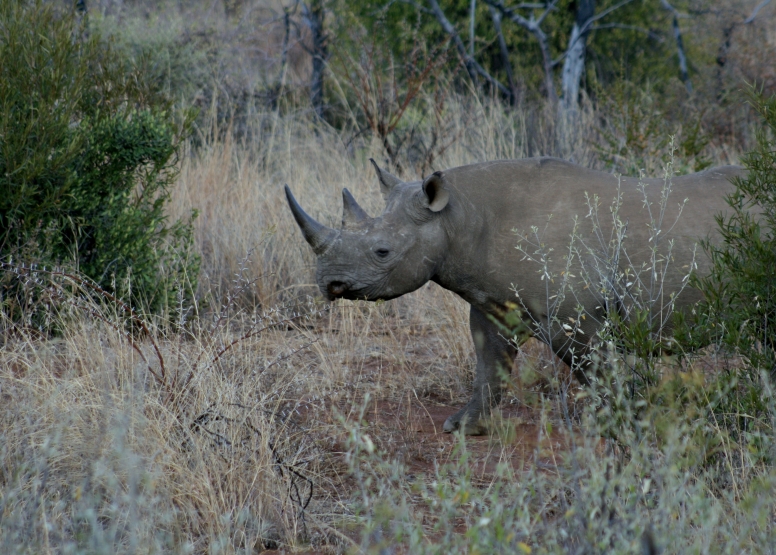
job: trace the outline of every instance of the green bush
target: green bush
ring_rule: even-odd
[[[753,86],[746,91],[750,103],[763,119],[764,126],[757,130],[755,147],[741,158],[747,172],[746,176],[734,180],[735,190],[726,199],[730,210],[716,218],[722,240],[718,245],[705,240],[703,246],[713,263],[709,276],[694,276],[694,284],[704,293],[704,300],[681,325],[681,342],[692,348],[710,344],[717,345],[728,356],[733,358],[733,363],[717,376],[719,394],[715,409],[721,418],[737,420],[735,428],[741,427],[749,435],[755,433],[766,410],[763,393],[776,374],[776,96],[767,98]]]
[[[195,285],[199,259],[191,253],[191,218],[169,223],[164,212],[175,177],[179,140],[190,128],[188,113],[177,121],[164,94],[140,72],[132,70],[97,33],[91,32],[70,12],[62,12],[43,2],[21,3],[11,0],[0,0],[0,155],[0,256],[5,262],[72,265],[105,289],[120,294],[145,310],[160,312]],[[19,291],[19,282],[6,275],[4,299],[12,304]]]
[[[725,344],[739,350],[753,369],[766,371],[776,376],[776,95],[767,99],[753,87],[748,93],[751,104],[764,120],[764,127],[757,131],[755,148],[744,155],[742,160],[747,172],[746,177],[735,179],[736,190],[726,199],[733,212],[729,216],[719,215],[717,221],[723,241],[719,247],[707,242],[703,245],[713,261],[713,269],[710,275],[699,280],[715,321],[715,327],[725,331],[721,338]]]
[[[197,101],[206,106],[213,93],[212,88],[217,86],[228,87],[219,71],[227,62],[225,53],[220,49],[226,46],[213,29],[198,21],[190,23],[193,27],[183,25],[183,16],[165,11],[165,17],[158,17],[151,13],[149,17],[139,16],[134,12],[141,7],[124,6],[118,14],[94,17],[90,24],[99,31],[104,40],[109,40],[113,50],[130,71],[138,69],[142,71],[144,81],[154,87],[164,91],[166,96],[178,105],[185,106]],[[219,103],[227,103],[226,98],[219,98]],[[231,96],[233,91],[227,90],[226,96]],[[207,111],[203,111],[202,117],[207,116]]]

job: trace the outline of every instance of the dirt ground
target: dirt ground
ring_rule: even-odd
[[[413,389],[403,392],[397,391],[370,402],[363,414],[362,427],[378,448],[388,456],[402,460],[406,467],[408,479],[424,476],[428,479],[433,477],[436,467],[452,461],[456,455],[459,437],[443,432],[443,425],[446,419],[460,408],[465,400],[445,398],[432,392],[425,397],[418,397]],[[465,444],[473,474],[473,481],[485,487],[492,481],[498,464],[508,462],[516,471],[537,464],[540,468],[553,469],[556,465],[556,457],[562,455],[567,443],[559,425],[549,433],[539,419],[540,409],[522,403],[512,395],[505,395],[492,423],[492,432],[488,435],[466,437]],[[322,555],[332,553],[327,550],[314,549],[299,551],[285,549],[264,551],[268,555],[283,554]],[[345,452],[345,445],[335,445],[333,451]],[[517,358],[513,372],[520,372],[520,358]],[[466,533],[463,523],[459,532]],[[358,418],[353,412],[352,419]]]
[[[364,417],[372,438],[381,449],[403,459],[407,467],[409,479],[414,475],[433,475],[435,466],[450,461],[458,441],[456,436],[442,432],[445,419],[458,410],[458,406],[445,405],[433,400],[412,398],[400,400],[381,400],[374,402]],[[508,461],[516,469],[524,468],[528,463],[551,468],[555,466],[555,458],[564,449],[564,437],[559,431],[553,431],[549,436],[536,419],[536,411],[531,408],[502,404],[496,426],[498,431],[490,435],[466,437],[466,446],[474,472],[475,479],[485,485],[492,479],[497,464]],[[325,555],[332,552],[317,550],[294,551],[281,549],[264,551],[265,555]]]

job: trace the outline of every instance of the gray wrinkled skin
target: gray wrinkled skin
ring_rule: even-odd
[[[617,177],[550,157],[482,163],[436,172],[421,182],[404,182],[375,166],[386,205],[382,215],[371,219],[343,189],[343,226],[339,231],[323,226],[305,214],[286,186],[288,202],[305,238],[317,254],[317,285],[330,301],[338,298],[374,300],[391,299],[416,290],[430,280],[459,295],[471,305],[470,324],[477,360],[474,393],[468,404],[445,422],[444,430],[449,433],[463,426],[466,434],[479,434],[485,431],[483,419],[500,398],[499,368],[509,369],[516,350],[502,338],[489,316],[499,317],[516,300],[513,286],[518,288],[527,313],[522,317],[530,329],[534,322],[547,322],[545,285],[536,262],[526,261],[516,247],[518,239],[513,230],[528,231],[532,225],[544,230],[543,241],[554,250],[552,273],[561,271],[563,249],[568,247],[575,215],[583,222],[578,231],[592,245],[592,224],[584,218],[588,211],[585,194],[601,199],[601,221],[607,218],[609,205],[617,194]],[[725,195],[733,191],[730,179],[743,173],[739,166],[726,166],[674,179],[664,221],[669,228],[662,241],[673,240],[674,264],[670,264],[664,287],[664,297],[679,291],[698,239],[716,234],[715,215],[726,211]],[[649,216],[636,178],[621,178],[621,221],[628,221],[626,246],[634,267],[649,261]],[[589,315],[601,314],[600,299],[582,291],[562,305],[557,315],[561,322],[576,316],[578,302]],[[563,333],[549,346],[568,365],[588,347],[581,341],[570,341]],[[645,180],[653,211],[658,207],[663,179]],[[601,318],[589,317],[581,322],[582,337],[593,338]],[[676,305],[682,307],[700,299],[698,291],[685,289]],[[702,250],[696,261],[700,273],[709,267]],[[578,380],[586,382],[583,370],[575,364]],[[679,204],[686,198],[687,202],[678,221]]]

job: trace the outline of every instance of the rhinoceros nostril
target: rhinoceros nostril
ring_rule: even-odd
[[[327,286],[327,290],[330,295],[334,297],[340,296],[345,293],[348,289],[348,285],[346,283],[338,281],[331,281]]]

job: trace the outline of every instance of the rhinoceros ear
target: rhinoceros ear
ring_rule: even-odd
[[[428,208],[434,212],[438,212],[445,208],[449,201],[449,192],[445,184],[445,180],[443,172],[437,171],[426,178],[422,184],[422,189],[428,201]]]
[[[399,178],[380,168],[375,161],[376,160],[370,158],[370,161],[373,165],[376,171],[380,184],[382,195],[386,200],[394,187],[402,182]]]

